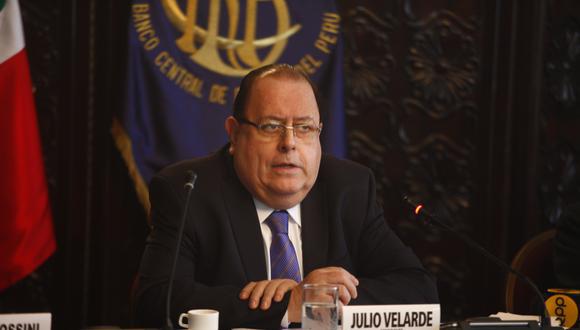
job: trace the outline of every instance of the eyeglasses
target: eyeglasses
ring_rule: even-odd
[[[247,124],[255,127],[262,136],[269,138],[274,138],[282,136],[286,134],[287,130],[292,130],[295,138],[305,140],[313,139],[321,134],[322,126],[322,122],[317,125],[310,123],[300,123],[289,126],[283,125],[282,123],[274,121],[269,121],[257,124],[244,118],[236,118],[240,124]]]

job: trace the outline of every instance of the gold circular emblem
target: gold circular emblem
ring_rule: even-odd
[[[258,3],[265,1],[253,0],[247,0],[245,12],[245,21],[242,40],[237,39],[240,8],[239,0],[229,0],[225,1],[229,25],[226,36],[218,35],[221,6],[221,0],[209,0],[208,13],[200,13],[207,16],[207,28],[205,29],[197,25],[198,8],[198,0],[188,0],[184,14],[175,0],[162,0],[162,5],[169,20],[182,34],[176,41],[177,47],[182,51],[190,55],[191,60],[207,69],[223,75],[232,76],[245,76],[251,69],[276,62],[283,52],[289,38],[302,27],[297,24],[290,27],[290,17],[288,7],[285,0],[274,0],[270,1],[276,13],[277,30],[275,35],[257,40],[256,35],[258,15]],[[258,55],[257,49],[272,47],[262,60]],[[226,63],[220,54],[220,50],[225,52]]]

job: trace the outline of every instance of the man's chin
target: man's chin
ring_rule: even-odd
[[[301,189],[294,187],[272,187],[269,194],[267,194],[269,201],[270,206],[277,209],[286,209],[294,206],[300,203],[304,198],[307,192]]]
[[[302,191],[304,191],[304,184],[290,183],[288,184],[284,184],[274,185],[270,187],[270,190],[273,194],[281,196],[286,196],[290,197],[294,195],[301,194]]]

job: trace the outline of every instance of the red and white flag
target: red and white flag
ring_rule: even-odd
[[[53,231],[51,210],[49,201],[31,82],[19,8],[17,0],[0,0],[0,291],[6,289],[32,272],[44,262],[57,249]]]

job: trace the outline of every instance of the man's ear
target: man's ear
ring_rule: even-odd
[[[239,125],[237,121],[233,116],[229,116],[225,121],[224,125],[230,144],[230,146],[229,151],[232,155],[237,141],[237,137],[238,129]]]

